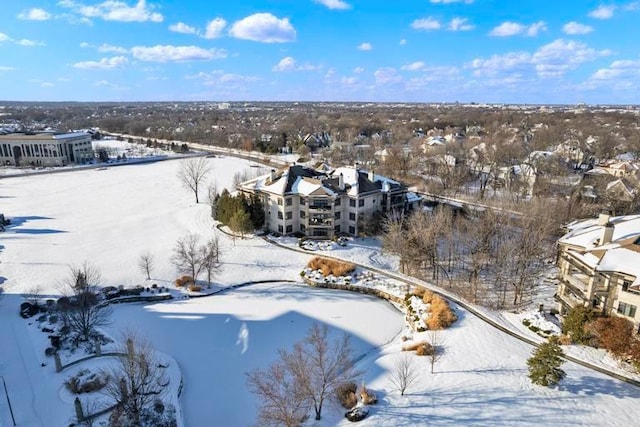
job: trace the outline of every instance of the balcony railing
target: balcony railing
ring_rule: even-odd
[[[573,274],[567,275],[562,278],[563,280],[576,289],[584,294],[588,293],[590,277],[585,274],[581,273]]]
[[[310,211],[330,211],[333,209],[332,205],[319,205],[310,204],[308,207]]]

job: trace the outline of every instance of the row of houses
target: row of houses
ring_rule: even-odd
[[[43,132],[41,133],[14,133],[0,134],[0,164],[15,166],[29,165],[34,166],[64,166],[68,164],[81,164],[94,160],[94,153],[92,147],[92,135],[87,132],[73,132],[67,133]]]
[[[362,223],[377,212],[384,213],[409,211],[419,206],[421,198],[414,193],[408,191],[406,186],[396,181],[377,174],[372,170],[362,170],[358,165],[333,169],[324,164],[314,167],[302,165],[293,165],[239,184],[239,190],[245,194],[259,196],[265,208],[266,218],[266,227],[271,231],[286,235],[299,234],[314,238],[332,238],[339,234],[359,235]]]

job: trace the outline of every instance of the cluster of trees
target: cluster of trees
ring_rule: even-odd
[[[284,425],[288,427],[300,426],[307,418],[309,412],[312,408],[316,420],[320,420],[325,403],[337,397],[337,391],[341,384],[352,382],[359,376],[352,363],[353,357],[349,336],[345,333],[340,339],[330,340],[328,326],[315,323],[303,340],[295,344],[292,351],[279,350],[279,359],[264,369],[257,369],[246,374],[250,390],[259,398],[259,407],[258,416],[260,425],[279,426]]]
[[[260,197],[256,196],[247,197],[243,194],[232,195],[225,189],[221,194],[216,196],[212,202],[212,215],[214,219],[228,226],[232,231],[237,232],[243,235],[248,232],[255,229],[259,229],[263,227],[265,220],[264,206]]]
[[[178,239],[174,247],[171,260],[178,271],[191,277],[195,282],[204,272],[208,286],[210,286],[214,275],[219,269],[221,264],[220,259],[221,251],[218,236],[215,235],[207,241],[203,243],[199,235],[194,233],[190,233]]]
[[[516,306],[527,302],[535,288],[536,280],[553,256],[553,245],[559,225],[559,219],[549,214],[554,211],[554,205],[542,200],[536,200],[530,204],[528,211],[523,214],[496,211],[488,209],[481,213],[467,213],[443,207],[434,209],[433,213],[415,210],[411,215],[390,217],[385,222],[382,237],[383,250],[399,256],[401,272],[428,279],[452,289],[470,300],[497,308],[504,308],[510,304]]]

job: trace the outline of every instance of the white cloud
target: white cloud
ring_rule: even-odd
[[[360,74],[364,72],[366,70],[362,67],[356,67],[353,71],[353,73],[358,74]]]
[[[487,59],[479,58],[473,60],[468,66],[475,70],[473,75],[480,76],[495,76],[503,72],[511,72],[519,69],[524,65],[531,65],[531,54],[524,52],[512,52],[504,55],[494,55]]]
[[[278,72],[287,71],[293,71],[296,67],[296,62],[294,58],[289,56],[290,57],[286,57],[279,61],[279,63],[275,65],[272,69],[272,71]]]
[[[636,78],[640,77],[640,60],[618,60],[613,62],[608,68],[599,69],[593,74],[591,78],[597,80],[610,80],[623,78]]]
[[[45,46],[45,43],[43,42],[26,39],[23,39],[19,40],[15,40],[14,43],[22,46],[29,47],[41,46]]]
[[[10,37],[3,33],[0,33],[0,42],[9,41],[10,39]]]
[[[318,69],[319,67],[309,64],[298,64],[296,60],[292,57],[288,56],[279,61],[279,63],[275,65],[271,70],[275,72],[292,71],[312,71]]]
[[[71,0],[62,0],[57,3],[63,7],[71,9],[76,13],[87,19],[98,18],[108,21],[129,22],[162,22],[164,18],[160,13],[153,11],[157,7],[151,4],[147,5],[146,0],[139,0],[134,6],[130,6],[125,2],[117,0],[107,0],[101,3],[94,5],[87,5]]]
[[[385,85],[389,84],[398,83],[402,81],[402,76],[398,75],[397,71],[393,68],[389,67],[384,67],[375,71],[374,74],[376,84],[381,85]]]
[[[178,22],[178,23],[170,25],[169,28],[170,31],[183,34],[196,34],[197,32],[196,28],[193,27],[186,24],[182,22]]]
[[[468,19],[466,18],[454,18],[450,21],[449,26],[449,30],[454,31],[469,31],[475,29],[474,25],[472,25],[467,23]]]
[[[0,66],[0,72],[11,71],[17,70],[13,67],[9,66]]]
[[[227,23],[223,18],[218,17],[208,22],[206,28],[205,33],[203,37],[207,39],[214,39],[220,37],[224,28],[226,27]]]
[[[266,43],[276,43],[293,42],[296,38],[296,31],[287,18],[280,19],[269,13],[256,13],[235,22],[232,26],[229,32],[231,36],[242,39]]]
[[[240,84],[256,82],[260,80],[260,78],[256,76],[227,73],[221,70],[215,70],[208,73],[203,71],[193,75],[186,75],[185,78],[189,80],[201,80],[205,86],[216,86],[223,85],[226,87],[240,87]]]
[[[340,0],[314,0],[314,2],[321,4],[332,10],[346,10],[352,8],[349,4],[344,1]]]
[[[400,70],[411,71],[418,71],[424,69],[425,65],[425,63],[421,61],[417,61],[409,64],[403,65]]]
[[[165,63],[171,62],[203,61],[227,57],[226,51],[219,49],[205,49],[194,46],[157,45],[152,47],[140,46],[133,47],[131,50],[132,55],[137,59],[144,61]]]
[[[102,44],[97,48],[98,52],[105,53],[118,53],[122,54],[128,52],[128,49],[119,46],[115,46],[107,44]]]
[[[48,12],[43,9],[39,8],[31,8],[33,9],[26,10],[22,12],[18,15],[18,19],[24,20],[41,21],[45,21],[51,19],[52,15]]]
[[[636,11],[640,10],[640,1],[634,1],[630,3],[622,7],[626,11]]]
[[[431,17],[424,18],[418,19],[413,21],[411,25],[412,28],[418,30],[423,30],[428,31],[433,30],[437,30],[441,28],[441,25],[439,21]]]
[[[358,84],[358,78],[353,76],[349,77],[343,76],[340,81],[341,85],[346,86],[353,86],[357,84]]]
[[[587,34],[592,32],[593,28],[587,25],[581,24],[575,21],[571,21],[563,26],[564,33],[571,35],[576,35]]]
[[[514,22],[506,21],[489,31],[489,35],[499,37],[508,37],[523,34],[530,36],[537,36],[539,32],[548,30],[547,29],[546,25],[542,20],[528,26],[520,23]]]
[[[129,62],[127,58],[123,56],[116,56],[118,57],[107,58],[103,58],[98,61],[88,61],[80,62],[73,64],[74,68],[94,70],[100,69],[105,70],[118,68],[122,68],[124,66]]]
[[[364,51],[371,51],[373,48],[374,47],[370,44],[372,43],[364,42],[357,46],[358,51],[359,50]]]
[[[405,39],[401,39],[399,43],[399,44],[403,46],[407,44],[407,40]]]
[[[616,7],[615,5],[602,5],[589,13],[588,16],[592,17],[592,18],[604,20],[612,18],[614,14]]]

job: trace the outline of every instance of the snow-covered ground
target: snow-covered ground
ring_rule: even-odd
[[[181,400],[185,425],[250,425],[255,421],[256,401],[246,388],[245,371],[268,364],[277,357],[277,348],[287,348],[301,338],[314,320],[328,324],[333,333],[346,332],[352,335],[358,353],[369,352],[359,364],[367,386],[377,392],[380,402],[362,424],[371,426],[426,425],[633,425],[637,422],[640,389],[572,364],[565,365],[568,376],[558,388],[547,389],[531,385],[527,377],[526,363],[531,347],[496,330],[457,306],[458,322],[442,333],[446,353],[431,375],[426,359],[414,357],[423,374],[407,396],[401,398],[389,383],[389,373],[402,345],[398,335],[404,317],[387,303],[364,295],[308,287],[299,283],[256,284],[203,298],[152,304],[116,304],[109,333],[116,337],[121,329],[132,329],[144,335],[162,352],[176,359],[185,382]],[[215,232],[206,203],[194,204],[193,195],[181,186],[176,176],[181,160],[69,173],[0,179],[0,201],[3,212],[15,222],[0,238],[0,283],[6,294],[0,302],[0,373],[6,381],[16,420],[19,426],[63,426],[72,421],[73,409],[61,387],[68,373],[55,374],[52,360],[45,357],[41,341],[34,338],[27,323],[17,315],[22,293],[39,286],[44,294],[57,294],[69,267],[88,260],[101,270],[104,285],[148,285],[136,262],[141,252],[150,251],[156,260],[151,282],[168,286],[177,274],[169,259],[177,238],[194,231],[206,239]],[[280,249],[258,238],[232,240],[221,232],[223,270],[215,278],[217,287],[262,280],[296,280],[313,252],[306,254]],[[360,239],[337,251],[341,256],[387,269],[397,270],[397,261],[380,254],[374,241]],[[249,162],[228,157],[209,159],[218,188],[231,187],[234,174],[249,167]],[[319,426],[349,425],[339,408],[326,408]],[[4,393],[0,387],[0,426],[11,425]]]

